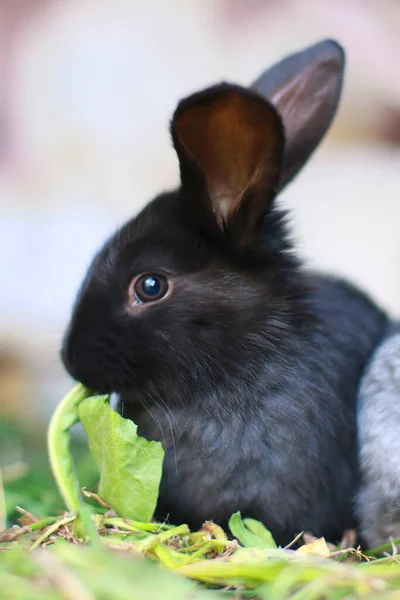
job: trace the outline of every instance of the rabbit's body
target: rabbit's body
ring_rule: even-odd
[[[237,266],[212,246],[200,242],[197,234],[180,219],[180,196],[174,193],[159,197],[109,241],[94,262],[88,275],[97,303],[95,309],[90,303],[78,317],[85,321],[86,335],[81,337],[81,351],[89,364],[81,360],[79,379],[104,392],[119,390],[123,414],[137,423],[140,436],[162,441],[166,452],[157,516],[197,527],[208,518],[224,524],[235,510],[264,521],[280,544],[288,543],[301,529],[336,540],[343,530],[354,525],[352,502],[356,481],[355,404],[359,380],[366,361],[382,336],[386,326],[386,317],[361,292],[343,282],[305,272],[289,251],[280,213],[271,213],[265,221],[266,264]],[[153,271],[155,265],[175,277],[174,303],[155,305],[136,317],[131,344],[135,368],[121,356],[124,347],[115,329],[119,315],[109,307],[119,307],[124,284],[117,275],[125,271],[125,256],[134,272]],[[113,285],[107,287],[109,303],[102,302],[102,286],[112,278]],[[151,330],[149,340],[142,334]]]
[[[160,390],[152,390],[138,397],[122,394],[124,414],[138,424],[140,434],[147,438],[163,441],[166,451],[157,517],[163,519],[168,515],[173,523],[187,522],[196,528],[210,517],[223,525],[236,510],[263,521],[280,544],[286,544],[302,529],[335,541],[346,528],[355,527],[353,500],[356,478],[355,401],[359,379],[366,361],[382,335],[385,324],[385,317],[356,290],[336,281],[316,277],[307,281],[307,291],[303,288],[296,303],[296,317],[303,302],[304,315],[302,321],[290,323],[291,317],[280,320],[276,337],[283,336],[277,349],[269,350],[271,332],[264,326],[269,320],[267,302],[264,320],[258,314],[252,331],[233,330],[232,346],[241,360],[231,360],[231,367],[222,381],[209,386],[206,378],[200,376],[197,382],[191,379],[190,372],[195,373],[198,366],[188,348],[187,354],[188,380],[182,375],[180,390],[166,381]],[[252,351],[240,350],[248,344]],[[284,332],[290,328],[290,337]],[[138,405],[140,399],[146,407]]]
[[[400,324],[393,326],[374,354],[364,375],[360,386],[358,414],[361,474],[361,481],[357,504],[361,524],[360,531],[371,549],[389,541],[389,538],[400,539]]]
[[[275,205],[275,196],[303,166],[330,123],[340,95],[344,53],[329,40],[290,57],[263,75],[255,84],[256,93],[233,85],[215,86],[181,101],[172,119],[171,133],[180,164],[181,186],[176,192],[161,195],[112,237],[96,257],[83,284],[63,346],[63,362],[74,377],[98,392],[118,392],[124,414],[138,423],[140,435],[164,441],[166,455],[157,515],[197,526],[208,518],[224,524],[235,510],[264,521],[279,543],[289,542],[303,528],[335,540],[345,528],[353,526],[352,501],[357,476],[355,408],[359,379],[365,364],[386,329],[386,316],[362,294],[343,282],[306,273],[297,261],[285,230],[284,216]]]

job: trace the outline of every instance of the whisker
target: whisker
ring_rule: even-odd
[[[155,423],[158,427],[160,431],[165,451],[167,452],[167,445],[166,440],[162,426],[159,419],[158,418],[151,410],[141,398],[140,401],[142,405],[149,414]]]
[[[159,403],[155,398],[154,400],[159,409],[163,412],[166,417],[170,431],[174,457],[175,467],[176,474],[178,474],[177,455],[176,451],[175,436],[172,424],[171,416],[171,412],[169,408],[161,397],[159,397]]]

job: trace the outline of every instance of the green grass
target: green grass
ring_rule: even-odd
[[[0,600],[126,600],[256,598],[261,600],[373,599],[385,600],[400,598],[400,567],[390,545],[377,551],[369,552],[369,559],[356,549],[333,548],[320,541],[299,551],[275,548],[268,532],[256,522],[235,516],[231,525],[235,538],[230,540],[219,527],[209,524],[200,531],[191,533],[185,524],[143,523],[119,518],[93,495],[80,515],[86,531],[85,539],[76,538],[73,526],[77,514],[64,513],[64,504],[58,492],[51,473],[44,444],[45,432],[35,436],[11,423],[1,423],[0,428],[0,454],[4,492],[0,491],[0,522],[8,528],[0,534]],[[98,473],[84,441],[74,439],[72,450],[80,481],[85,481],[89,490],[95,491]]]

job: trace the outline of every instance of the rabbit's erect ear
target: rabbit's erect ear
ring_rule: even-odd
[[[275,108],[256,94],[234,85],[221,84],[194,95],[180,102],[173,118],[171,127],[174,144],[180,161],[182,188],[186,203],[191,203],[199,221],[217,224],[232,241],[243,247],[250,241],[275,194],[280,177],[283,156],[284,138],[282,122]]]
[[[345,58],[343,50],[335,41],[325,40],[300,52],[289,56],[268,70],[255,81],[252,88],[273,104],[278,110],[284,123],[286,140],[283,172],[279,186],[281,190],[287,183],[289,183],[306,162],[319,143],[331,123],[339,102],[342,85]]]

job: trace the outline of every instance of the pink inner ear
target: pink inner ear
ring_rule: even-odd
[[[326,41],[314,47],[320,49],[317,53],[315,50],[305,67],[301,62],[297,70],[291,66],[287,78],[277,83],[275,88],[271,87],[268,92],[268,98],[277,109],[282,118],[285,129],[285,158],[280,188],[287,184],[306,162],[315,149],[332,121],[339,99],[341,87],[343,67],[343,55],[336,45]],[[267,82],[268,72],[265,76]],[[284,62],[282,68],[284,73]]]
[[[176,129],[180,143],[191,158],[195,161],[202,171],[206,181],[209,198],[218,221],[227,221],[238,209],[248,189],[265,188],[265,191],[274,186],[282,138],[280,122],[275,112],[267,103],[249,94],[233,89],[216,92],[209,98],[200,97],[199,103],[187,107],[176,119]]]

